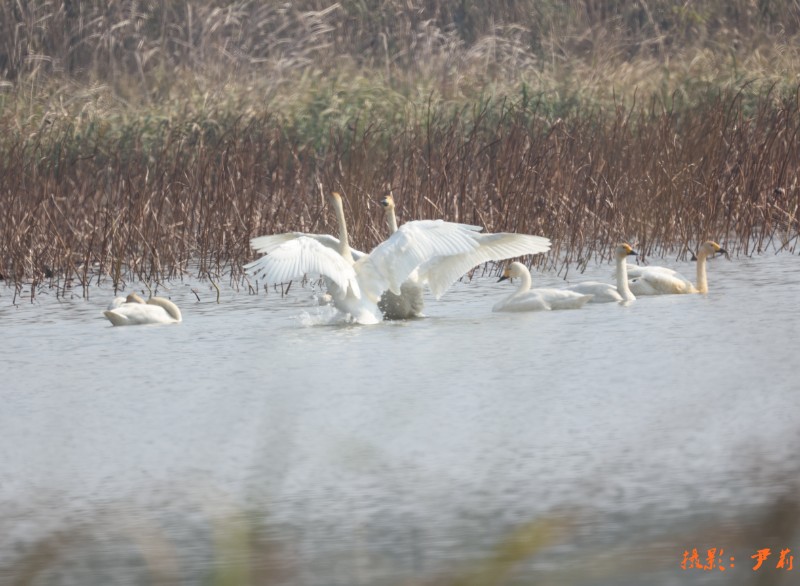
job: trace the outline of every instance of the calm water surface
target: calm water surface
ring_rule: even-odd
[[[581,310],[520,314],[492,314],[491,306],[514,286],[487,277],[456,285],[441,301],[428,300],[426,319],[367,326],[329,325],[326,312],[313,306],[311,290],[294,287],[287,298],[224,291],[218,306],[214,291],[201,283],[199,303],[187,284],[174,283],[167,294],[183,308],[185,322],[176,326],[112,327],[101,315],[113,292],[94,287],[90,298],[59,301],[45,294],[12,306],[13,291],[0,288],[0,584],[309,584],[313,585],[504,584],[736,584],[789,578],[774,567],[782,547],[799,554],[800,388],[798,373],[800,258],[783,253],[710,262],[710,295],[645,297],[630,305],[590,305]],[[724,548],[725,572],[680,569],[683,551],[697,547],[704,560],[709,547]],[[611,266],[602,264],[575,278],[611,280]],[[755,573],[751,556],[761,548],[772,548],[772,557]],[[537,285],[559,285],[555,275],[538,275]],[[693,276],[692,263],[663,262]]]

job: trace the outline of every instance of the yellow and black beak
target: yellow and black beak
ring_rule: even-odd
[[[499,278],[497,282],[501,282],[505,280],[510,279],[510,277],[509,276],[504,274]]]

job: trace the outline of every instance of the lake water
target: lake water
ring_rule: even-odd
[[[0,288],[0,584],[221,584],[398,585],[421,584],[787,584],[798,571],[775,568],[781,548],[800,556],[800,385],[798,371],[800,258],[784,253],[710,261],[710,294],[641,298],[631,305],[597,304],[579,310],[520,314],[492,314],[491,306],[514,287],[488,276],[457,284],[440,302],[428,299],[425,319],[366,326],[326,325],[326,310],[313,306],[312,291],[294,285],[287,297],[222,290],[221,304],[209,284],[198,284],[199,303],[188,284],[172,283],[167,294],[183,308],[181,325],[113,328],[101,315],[113,292],[95,286],[89,300],[42,295],[12,306],[13,290]],[[712,570],[681,570],[682,552],[696,548],[705,564],[709,548],[724,549]],[[611,280],[612,266],[600,265],[575,278]],[[752,556],[765,547],[772,552],[758,571]],[[535,285],[559,285],[555,275],[534,275]],[[663,261],[693,276],[693,263]]]

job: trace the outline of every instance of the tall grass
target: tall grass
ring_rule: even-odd
[[[524,2],[323,3],[312,0],[289,4],[214,1],[200,6],[187,2],[11,2],[0,6],[0,129],[0,275],[12,284],[65,290],[107,278],[118,288],[130,279],[156,283],[186,274],[242,282],[241,265],[253,257],[247,242],[254,235],[291,230],[334,231],[324,199],[332,189],[346,194],[353,243],[367,250],[383,238],[376,198],[393,190],[402,220],[432,217],[481,224],[491,231],[505,230],[547,235],[554,241],[553,253],[536,261],[556,269],[607,257],[617,239],[633,240],[647,254],[684,253],[702,239],[718,238],[736,252],[749,253],[773,244],[793,250],[797,242],[799,88],[796,4],[779,1],[757,11],[747,1],[675,8],[672,3]]]
[[[252,257],[247,242],[253,235],[290,230],[318,231],[335,230],[322,195],[335,189],[347,194],[354,243],[367,250],[382,238],[375,198],[393,189],[403,219],[437,217],[483,225],[489,231],[514,231],[548,235],[555,242],[550,262],[584,262],[623,239],[637,241],[645,254],[685,248],[705,238],[721,238],[736,252],[762,248],[781,231],[796,234],[797,181],[800,168],[798,94],[777,104],[766,89],[758,110],[746,116],[740,94],[719,95],[701,109],[676,114],[655,101],[614,111],[576,111],[569,119],[552,121],[539,114],[540,103],[525,96],[513,101],[487,100],[471,108],[425,107],[409,111],[403,127],[364,115],[341,127],[332,127],[324,145],[298,141],[296,131],[268,113],[222,121],[194,119],[178,124],[163,120],[137,120],[115,131],[94,122],[81,127],[69,119],[56,119],[31,135],[6,138],[0,147],[3,263],[0,272],[14,280],[32,279],[36,283],[87,284],[93,274],[153,281],[178,277],[196,259],[200,276],[228,272],[237,279],[240,265]],[[775,188],[787,186],[781,200],[773,198]]]
[[[301,0],[290,3],[255,2],[251,0],[213,0],[202,3],[179,0],[172,2],[113,0],[109,2],[90,0],[59,2],[36,0],[29,2],[5,2],[0,8],[0,71],[13,80],[37,70],[62,71],[70,75],[118,80],[125,76],[156,81],[148,75],[162,68],[267,67],[283,60],[284,66],[307,65],[312,60],[334,66],[338,57],[346,54],[366,66],[428,69],[431,56],[442,48],[501,51],[516,43],[516,53],[526,53],[537,59],[559,59],[610,53],[609,49],[623,53],[626,60],[645,55],[672,56],[688,48],[755,48],[789,42],[800,30],[800,12],[797,0],[774,0],[756,3],[749,0],[708,0],[678,5],[670,0],[651,0],[633,3],[616,0],[523,0],[491,2],[480,0],[363,0],[359,1]]]

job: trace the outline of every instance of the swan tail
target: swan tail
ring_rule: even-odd
[[[130,323],[127,317],[121,315],[113,310],[107,310],[102,313],[111,322],[113,326],[120,326],[129,325]]]

